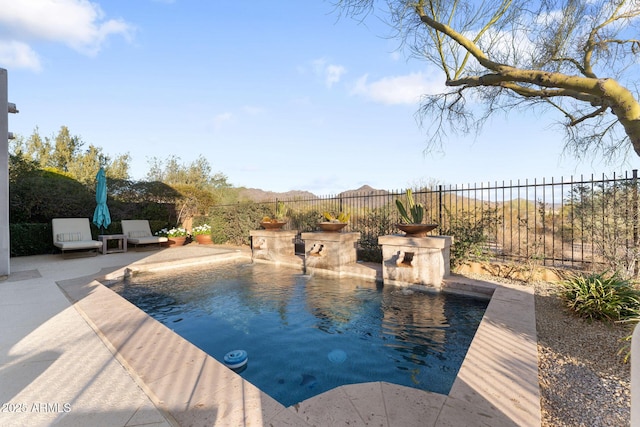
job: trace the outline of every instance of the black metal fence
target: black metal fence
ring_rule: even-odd
[[[638,184],[637,169],[629,173],[564,179],[514,181],[450,186],[440,185],[434,188],[413,190],[414,199],[426,207],[426,222],[438,223],[438,227],[432,234],[454,235],[454,250],[459,257],[532,263],[563,268],[622,270],[635,276],[638,271]],[[399,220],[395,199],[406,200],[405,191],[366,190],[331,196],[274,200],[266,203],[275,205],[278,201],[284,202],[288,212],[289,221],[286,228],[302,231],[314,231],[323,211],[348,212],[351,216],[347,230],[361,232],[360,250],[378,251],[377,236],[399,232],[396,226]]]

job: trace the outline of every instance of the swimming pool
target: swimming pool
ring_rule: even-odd
[[[489,301],[456,295],[415,292],[393,287],[384,287],[371,280],[304,276],[295,270],[260,264],[233,264],[195,271],[157,274],[142,274],[112,285],[112,289],[170,328],[221,362],[229,351],[240,349],[248,351],[249,363],[239,374],[287,407],[340,385],[374,381],[384,381],[444,394],[448,393]]]

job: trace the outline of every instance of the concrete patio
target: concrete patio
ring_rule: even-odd
[[[475,281],[459,276],[448,279],[444,288],[482,293],[495,292],[450,393],[446,396],[382,382],[343,386],[289,407],[285,407],[99,283],[120,277],[128,270],[159,270],[197,264],[203,268],[238,259],[251,260],[249,250],[192,244],[181,248],[121,253],[74,259],[64,259],[58,255],[11,258],[11,276],[0,282],[0,322],[4,327],[0,339],[0,425],[5,426],[98,426],[415,426],[536,426],[540,424],[540,400],[538,382],[534,297],[532,288]]]

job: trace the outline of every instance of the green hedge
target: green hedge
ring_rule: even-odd
[[[9,224],[10,236],[10,254],[12,257],[44,254],[51,254],[57,251],[53,244],[52,229],[51,224],[31,223],[26,223],[22,224]]]
[[[212,228],[211,234],[213,243],[220,244],[228,243],[238,245],[250,245],[250,231],[260,228],[260,222],[263,217],[273,214],[267,205],[250,202],[241,202],[236,205],[223,207],[212,208],[208,216],[209,222]]]

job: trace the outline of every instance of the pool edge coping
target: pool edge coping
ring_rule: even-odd
[[[463,282],[495,290],[449,395],[442,395],[383,382],[341,386],[289,407],[285,407],[205,353],[129,303],[96,280],[114,280],[127,274],[127,270],[150,268],[134,264],[93,275],[57,282],[61,289],[109,349],[168,419],[178,425],[198,419],[209,423],[252,420],[274,425],[322,425],[330,406],[332,418],[341,413],[344,419],[356,422],[386,418],[386,424],[393,423],[390,415],[405,420],[413,414],[422,423],[433,419],[433,425],[456,425],[451,422],[462,415],[477,417],[478,425],[517,425],[540,426],[540,397],[538,381],[534,296],[532,288],[459,278]],[[171,372],[158,373],[152,360],[167,363],[150,347],[168,345],[178,361]],[[173,376],[189,376],[189,370],[198,367],[199,373],[192,384],[182,385],[176,393],[175,382],[166,381]],[[242,253],[213,255],[210,260],[198,259],[197,264],[209,263],[232,259],[251,259]],[[201,384],[201,378],[222,378],[216,390]],[[128,344],[134,336],[153,337],[148,343]],[[173,268],[177,263],[155,263],[152,268]],[[114,313],[113,308],[119,308],[128,314],[121,319]],[[378,409],[370,408],[370,402],[380,402]],[[179,399],[186,394],[192,397],[188,402]],[[403,412],[403,402],[413,402]],[[148,347],[142,358],[140,347]],[[135,329],[131,329],[133,319],[137,322]]]

